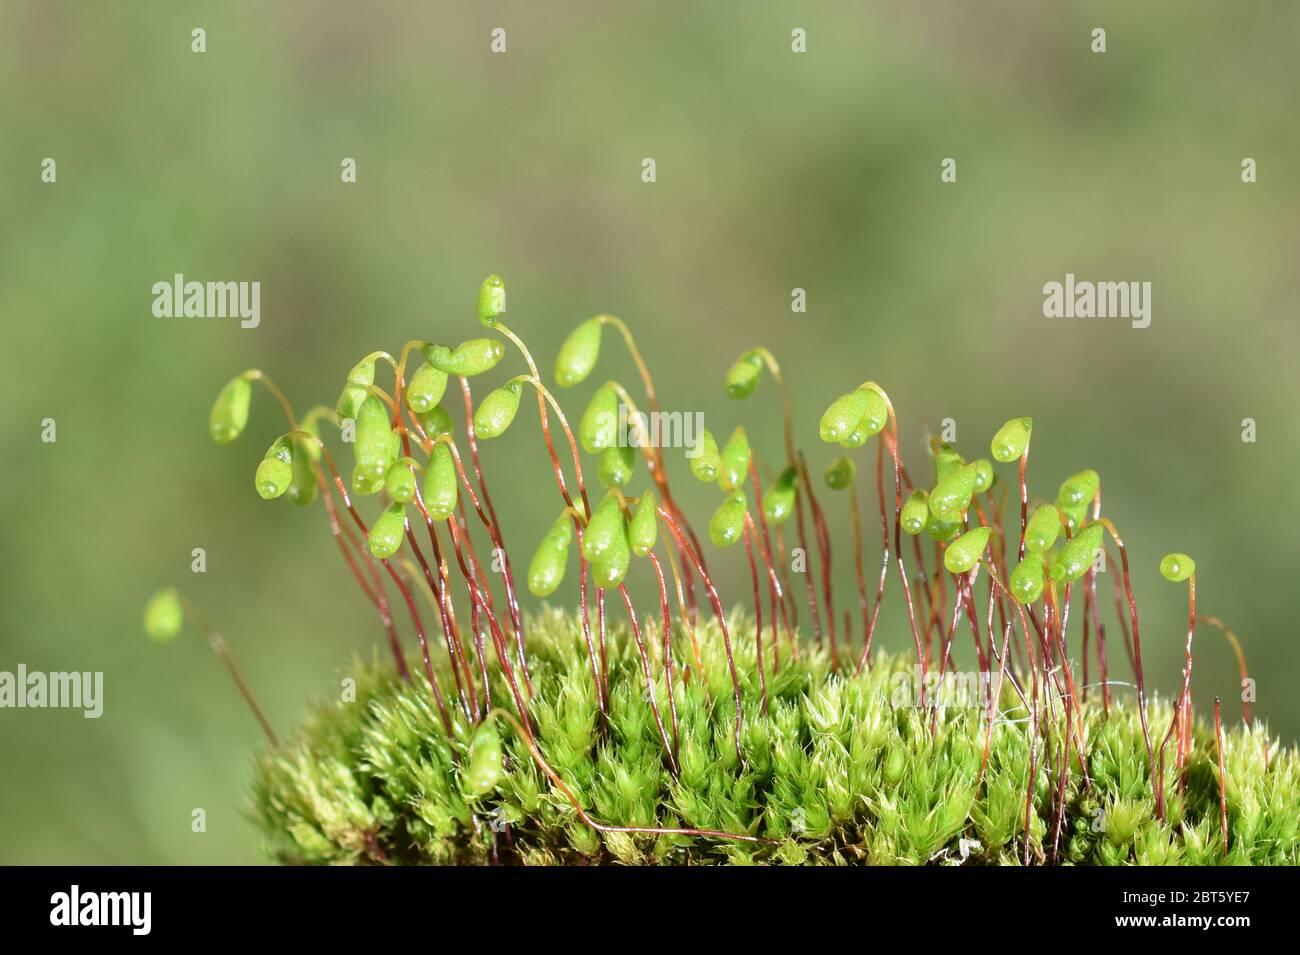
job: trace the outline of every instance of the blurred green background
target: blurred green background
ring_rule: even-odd
[[[899,408],[909,462],[922,470],[926,427],[955,418],[959,449],[977,456],[1006,417],[1032,413],[1036,423],[1031,479],[1044,495],[1081,466],[1102,471],[1107,509],[1131,544],[1151,682],[1168,692],[1178,680],[1186,594],[1157,577],[1159,555],[1174,548],[1197,557],[1201,605],[1241,632],[1260,689],[1257,710],[1289,741],[1300,731],[1293,533],[1271,515],[1295,512],[1300,133],[1294,59],[1300,7],[1290,3],[738,3],[184,3],[0,2],[0,301],[7,368],[0,669],[105,671],[105,716],[50,710],[0,710],[0,863],[257,862],[257,833],[242,815],[258,728],[195,633],[160,648],[141,635],[141,605],[154,588],[175,583],[202,606],[237,651],[277,725],[288,731],[309,699],[335,695],[341,667],[380,644],[382,632],[335,552],[321,511],[259,501],[250,475],[281,423],[260,392],[248,434],[229,448],[207,440],[207,410],[221,384],[247,366],[268,370],[301,407],[334,400],[347,368],[365,353],[419,338],[454,341],[480,334],[472,313],[478,282],[493,270],[508,280],[511,321],[549,371],[560,340],[580,318],[614,311],[637,330],[667,408],[701,412],[719,435],[744,420],[762,453],[779,455],[779,414],[770,382],[745,406],[726,401],[720,375],[742,348],[765,343],[782,359],[814,472],[832,457],[815,439],[816,418],[830,398],[868,376],[883,382]],[[558,509],[530,401],[516,427],[483,453],[508,543],[521,564]],[[1083,279],[1152,281],[1153,325],[1043,319],[1041,287],[1069,271]],[[261,281],[262,327],[151,316],[152,284],[179,271],[191,279]],[[1198,705],[1222,694],[1230,718],[1239,716],[1234,662],[1222,638],[1199,632],[1194,683]],[[739,552],[713,556],[728,601],[747,599],[748,570]],[[679,495],[701,526],[716,497],[677,465]],[[899,649],[911,643],[891,589],[883,642]],[[632,383],[634,369],[611,340],[601,368]],[[849,594],[852,564],[839,526],[839,572]],[[1108,53],[1089,53],[1091,27],[1108,29]],[[508,53],[489,53],[491,28],[507,29]],[[958,159],[958,183],[939,182],[942,158]],[[1258,160],[1259,183],[1241,183],[1240,161]],[[342,158],[357,159],[358,183],[340,183]],[[57,185],[39,181],[44,157],[57,159]],[[207,573],[190,573],[193,547],[207,549]],[[807,289],[808,312],[791,313],[792,288]],[[1258,443],[1241,442],[1242,418],[1257,419]],[[193,27],[207,29],[207,53],[190,52]],[[57,444],[39,440],[44,417],[57,419]],[[657,183],[640,182],[642,158],[657,160]],[[808,53],[790,52],[794,27],[807,30]],[[192,809],[207,811],[207,833],[191,833]],[[567,399],[576,416],[592,386]],[[491,382],[521,370],[514,355]],[[845,502],[822,497],[840,523]]]

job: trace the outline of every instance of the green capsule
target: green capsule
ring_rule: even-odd
[[[991,452],[994,459],[1002,463],[1010,463],[1020,458],[1028,448],[1032,429],[1032,418],[1021,417],[1008,420],[996,433],[991,442]]]
[[[582,552],[585,559],[593,563],[616,548],[621,541],[626,546],[626,530],[621,503],[617,495],[611,490],[597,505],[583,535]]]
[[[819,435],[824,442],[835,443],[850,439],[857,432],[863,432],[868,438],[882,430],[887,420],[887,407],[883,398],[878,391],[867,387],[862,387],[838,398],[825,411],[819,425]]]
[[[858,389],[834,400],[825,411],[819,423],[819,436],[825,443],[837,443],[850,437],[868,410],[869,398],[864,390]]]
[[[271,445],[257,469],[255,476],[255,486],[262,499],[270,500],[278,498],[287,492],[293,478],[293,461],[294,457],[292,440],[283,435]]]
[[[476,436],[485,440],[496,438],[505,432],[514,420],[520,404],[524,385],[518,380],[509,382],[486,395],[473,415],[473,425]]]
[[[547,533],[533,555],[528,572],[528,584],[530,592],[536,597],[548,597],[556,591],[564,579],[568,556],[568,549],[572,539],[572,526],[568,515],[562,515]]]
[[[493,792],[505,777],[501,739],[493,721],[488,718],[475,729],[469,744],[467,764],[462,777],[462,787],[465,793],[472,797],[483,797]]]
[[[715,511],[710,520],[709,529],[710,538],[715,545],[723,548],[732,546],[740,539],[744,531],[747,508],[747,499],[743,491],[736,491],[727,497]]]
[[[918,489],[912,492],[904,503],[900,513],[900,521],[902,529],[907,533],[914,536],[919,535],[927,526],[929,519],[928,493],[924,490]]]
[[[1061,529],[1060,514],[1054,506],[1048,504],[1037,508],[1027,522],[1025,533],[1025,546],[1028,551],[1041,556],[1051,549],[1056,541]]]
[[[288,490],[288,496],[293,503],[299,506],[309,506],[315,499],[318,489],[316,474],[312,463],[319,459],[319,447],[306,440],[295,440],[292,462],[293,475]],[[301,424],[299,429],[315,435],[319,434],[315,422]]]
[[[635,450],[627,446],[616,446],[607,448],[599,454],[598,476],[603,486],[608,488],[617,487],[625,487],[632,479],[635,462]]]
[[[252,386],[250,381],[241,376],[229,381],[219,393],[211,409],[209,426],[211,439],[217,444],[224,445],[234,441],[244,430],[248,422],[251,399]]]
[[[869,440],[871,436],[866,429],[860,426],[855,426],[855,428],[849,435],[849,436],[838,442],[839,446],[848,449],[855,449],[863,447]]]
[[[184,620],[183,605],[178,592],[173,588],[166,588],[155,593],[146,605],[144,616],[144,626],[146,634],[155,641],[162,643],[168,642],[176,637],[182,628]]]
[[[763,497],[763,508],[765,520],[770,524],[777,525],[784,523],[794,512],[797,500],[797,470],[792,466],[786,468]]]
[[[729,397],[736,400],[746,399],[753,394],[761,377],[763,362],[760,352],[748,351],[740,356],[728,369],[724,381],[726,392]]]
[[[619,430],[619,399],[617,393],[611,385],[605,383],[596,390],[586,408],[579,423],[579,439],[586,451],[593,454],[618,444]]]
[[[388,505],[371,526],[368,541],[369,550],[377,559],[384,560],[393,556],[400,548],[404,538],[406,522],[404,504],[396,502]]]
[[[737,427],[721,453],[721,469],[718,479],[719,484],[725,491],[734,491],[743,487],[747,478],[751,457],[751,451],[746,432],[743,427]]]
[[[642,494],[629,524],[628,535],[632,552],[639,557],[644,557],[654,548],[657,538],[657,529],[658,517],[656,509],[656,499],[652,491],[647,490]]]
[[[571,387],[585,380],[594,368],[599,356],[603,324],[598,316],[580,323],[562,344],[557,360],[555,376],[558,384],[562,387]]]
[[[934,444],[936,483],[941,482],[967,464],[958,452],[949,445],[945,444]]]
[[[1073,534],[1086,522],[1088,511],[1088,502],[1076,504],[1060,504],[1058,508],[1065,520],[1066,525]]]
[[[968,531],[947,547],[944,552],[944,566],[952,574],[966,574],[977,565],[988,544],[991,529],[985,525]]]
[[[388,495],[393,501],[404,504],[410,502],[415,494],[416,480],[413,468],[409,459],[400,459],[388,469],[385,479],[385,489]]]
[[[408,406],[418,414],[426,412],[438,405],[444,395],[448,381],[447,373],[425,362],[412,377],[406,392]]]
[[[926,527],[926,531],[931,538],[940,542],[950,541],[961,532],[962,524],[960,517],[953,519],[945,519],[930,513]]]
[[[976,469],[974,465],[965,465],[951,473],[937,484],[929,496],[929,507],[932,514],[946,520],[951,520],[960,516],[969,506],[974,492]]]
[[[1009,589],[1015,600],[1024,605],[1030,604],[1039,599],[1045,584],[1044,564],[1041,556],[1031,553],[1013,569],[1009,581]]]
[[[491,369],[504,357],[505,347],[503,343],[494,339],[481,338],[464,341],[453,349],[445,345],[432,344],[425,347],[423,351],[426,361],[431,365],[448,374],[463,377],[470,377],[481,374]]]
[[[631,553],[626,534],[617,537],[610,548],[599,558],[591,562],[593,581],[597,587],[606,590],[615,589],[623,582],[630,567]]]
[[[703,429],[701,436],[695,447],[687,451],[688,463],[693,475],[700,481],[707,483],[711,483],[716,480],[721,469],[721,458],[715,438],[709,430]],[[691,451],[696,452],[693,457]]]
[[[376,359],[367,358],[356,364],[348,373],[347,380],[336,405],[336,411],[341,419],[356,419],[361,405],[369,395],[368,387],[374,383],[376,364]]]
[[[421,490],[421,498],[430,517],[436,521],[444,521],[450,518],[456,510],[458,493],[457,472],[451,450],[445,442],[436,442],[430,453],[428,464]]]
[[[481,284],[478,296],[477,307],[477,316],[481,324],[488,328],[494,328],[499,318],[506,310],[506,289],[503,281],[500,276],[494,274],[487,277]]]
[[[290,463],[274,457],[267,457],[259,464],[255,476],[255,485],[258,493],[263,499],[268,500],[276,499],[286,493],[293,478],[293,469]]]
[[[454,426],[450,415],[441,405],[437,405],[425,413],[417,413],[417,419],[428,438],[432,440],[443,434],[451,434]]]
[[[384,486],[386,474],[378,476],[357,464],[352,473],[351,484],[353,492],[360,496],[368,496],[379,492]]]
[[[1053,580],[1075,582],[1084,576],[1092,565],[1096,555],[1102,545],[1103,525],[1098,522],[1087,526],[1063,545],[1051,568],[1051,576]]]
[[[828,467],[824,476],[826,484],[832,489],[841,490],[850,487],[854,479],[855,469],[853,461],[846,457],[841,457],[834,460]]]
[[[1188,579],[1195,574],[1195,562],[1190,556],[1180,553],[1169,553],[1164,556],[1160,563],[1160,573],[1167,580],[1171,582],[1180,582]]]
[[[973,462],[975,469],[975,475],[974,490],[976,494],[984,493],[990,489],[994,481],[993,463],[984,457]]]
[[[1097,472],[1091,469],[1085,469],[1068,478],[1061,484],[1058,494],[1058,500],[1062,505],[1069,506],[1086,505],[1094,499],[1100,487],[1100,478]]]
[[[382,481],[389,467],[397,455],[393,443],[394,431],[390,425],[388,406],[377,396],[372,394],[367,397],[358,410],[356,419],[354,449],[357,466],[373,479]]]
[[[867,397],[866,411],[857,423],[855,431],[865,431],[868,437],[874,436],[884,429],[888,420],[888,406],[882,393],[874,387],[864,385],[860,389]]]

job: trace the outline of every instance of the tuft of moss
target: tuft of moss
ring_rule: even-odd
[[[449,737],[421,677],[406,683],[381,664],[357,665],[355,700],[316,706],[294,738],[258,757],[253,786],[254,809],[272,859],[295,864],[882,864],[1015,865],[1022,864],[1030,734],[1028,711],[1008,682],[980,775],[989,720],[982,706],[926,709],[900,704],[915,661],[880,654],[862,675],[833,671],[826,653],[807,647],[793,660],[783,647],[779,671],[766,653],[767,709],[764,713],[753,647],[735,639],[744,710],[741,756],[735,751],[732,685],[716,620],[695,629],[702,662],[675,675],[677,776],[667,766],[635,646],[625,631],[611,627],[608,649],[609,714],[601,718],[581,627],[572,614],[547,609],[529,623],[529,657],[535,690],[529,709],[541,752],[591,818],[603,825],[720,830],[760,841],[672,834],[598,831],[583,822],[564,793],[542,771],[513,724],[493,715],[505,755],[495,783],[483,795],[483,767],[468,775],[473,726],[460,715]],[[1300,860],[1300,766],[1294,749],[1280,747],[1259,721],[1224,732],[1229,848],[1222,848],[1217,746],[1213,726],[1197,723],[1182,786],[1170,770],[1165,821],[1156,819],[1146,752],[1134,703],[1116,699],[1108,716],[1094,698],[1083,706],[1088,784],[1074,755],[1057,841],[1055,804],[1064,742],[1061,700],[1055,701],[1038,746],[1028,840],[1031,861],[1107,865],[1297,864]],[[1151,703],[1152,726],[1167,725],[1172,710],[1160,700]],[[655,694],[672,737],[662,666]],[[753,624],[738,613],[730,622],[734,636]],[[496,689],[492,705],[511,711],[509,696]]]

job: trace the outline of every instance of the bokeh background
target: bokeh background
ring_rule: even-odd
[[[779,454],[779,414],[770,382],[743,407],[724,398],[720,375],[737,352],[762,342],[783,361],[814,472],[832,457],[815,439],[816,418],[830,398],[868,376],[884,382],[899,407],[909,461],[922,468],[926,427],[954,417],[959,447],[974,457],[1007,416],[1035,416],[1033,476],[1040,494],[1085,465],[1102,471],[1107,509],[1131,543],[1151,682],[1168,691],[1178,680],[1186,592],[1157,576],[1160,554],[1183,549],[1198,558],[1201,605],[1240,631],[1259,685],[1257,712],[1289,741],[1300,732],[1294,534],[1283,519],[1296,511],[1297,264],[1300,260],[1300,131],[1295,60],[1300,10],[1294,3],[504,3],[3,3],[0,15],[0,301],[6,363],[0,593],[0,669],[104,670],[105,716],[50,710],[0,710],[0,863],[258,862],[258,835],[243,814],[258,731],[200,637],[155,647],[141,634],[141,604],[156,587],[176,583],[210,615],[239,655],[278,727],[290,729],[308,700],[336,694],[341,669],[379,644],[383,634],[335,552],[321,511],[259,501],[251,471],[282,425],[261,393],[247,434],[230,448],[211,445],[205,419],[217,389],[246,366],[267,369],[301,407],[334,400],[346,370],[365,353],[416,338],[455,341],[481,333],[472,316],[477,283],[494,270],[507,278],[511,320],[547,367],[575,322],[605,310],[634,324],[669,408],[702,411],[715,433],[745,421],[760,452]],[[529,401],[510,435],[483,450],[508,542],[522,564],[557,508]],[[1043,319],[1041,287],[1064,276],[1153,282],[1153,325]],[[179,272],[194,279],[261,281],[262,327],[151,316],[151,284]],[[1237,718],[1235,663],[1221,637],[1200,631],[1194,685],[1201,707],[1219,693]],[[728,600],[745,599],[748,571],[739,552],[715,558]],[[694,484],[678,461],[680,497],[702,523],[717,493]],[[909,644],[895,592],[884,623],[887,647]],[[601,367],[631,382],[632,366],[611,342]],[[507,29],[508,53],[489,53],[491,28]],[[1108,53],[1088,51],[1093,26],[1108,30]],[[958,183],[939,182],[942,158],[958,159]],[[57,185],[39,181],[42,158],[57,159]],[[1259,183],[1241,183],[1240,161],[1257,159]],[[358,183],[339,182],[344,157],[357,159]],[[193,547],[207,549],[207,573],[190,573]],[[207,29],[207,53],[192,54],[190,30]],[[57,419],[57,444],[39,440],[44,417]],[[791,313],[793,287],[807,289],[807,313]],[[808,53],[790,52],[794,27],[807,30]],[[657,160],[657,183],[640,181],[642,158]],[[207,833],[191,833],[192,809],[207,811]],[[1257,420],[1258,442],[1242,443],[1244,417]],[[839,568],[851,587],[842,524]],[[591,386],[568,399],[576,415]]]

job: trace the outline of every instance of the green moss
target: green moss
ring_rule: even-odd
[[[951,707],[941,710],[931,731],[931,710],[898,704],[913,661],[882,656],[860,677],[832,672],[826,654],[806,648],[797,661],[784,651],[777,673],[767,652],[767,713],[762,712],[759,681],[746,619],[732,621],[743,694],[742,758],[735,753],[732,686],[716,622],[697,629],[705,672],[676,677],[678,775],[668,769],[634,643],[616,627],[609,636],[609,721],[599,715],[585,643],[572,616],[549,610],[530,622],[528,652],[536,693],[529,707],[541,752],[593,819],[607,825],[723,830],[762,842],[674,834],[599,832],[581,821],[568,799],[544,774],[511,723],[499,718],[506,768],[494,790],[476,797],[465,778],[472,727],[461,717],[448,737],[422,677],[404,684],[383,666],[358,666],[356,700],[316,707],[296,737],[257,760],[253,802],[272,858],[290,863],[771,864],[1021,864],[1030,736],[1027,710],[1008,683],[981,780],[987,718],[983,708]],[[1262,724],[1225,731],[1230,850],[1222,853],[1217,758],[1213,726],[1197,725],[1182,789],[1170,775],[1166,821],[1155,819],[1146,752],[1133,702],[1116,700],[1107,719],[1094,697],[1084,711],[1090,786],[1076,764],[1069,776],[1056,862],[1079,864],[1296,864],[1300,859],[1299,769],[1295,751],[1271,744]],[[1056,700],[1039,746],[1028,844],[1033,862],[1052,856],[1054,805],[1062,743],[1060,700]],[[672,739],[662,668],[655,657],[656,696]],[[1151,705],[1152,727],[1168,725],[1170,708],[1158,701]],[[679,658],[694,659],[685,634],[676,633]],[[511,711],[510,698],[495,688],[494,705]],[[438,676],[444,686],[454,685],[445,664]]]

